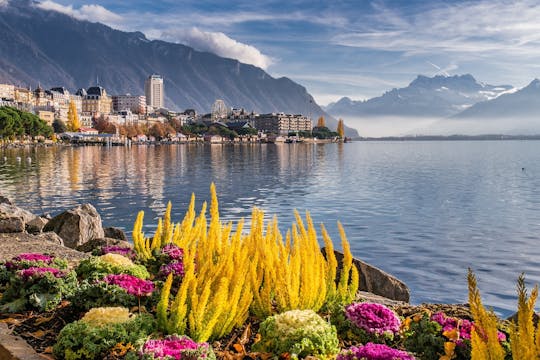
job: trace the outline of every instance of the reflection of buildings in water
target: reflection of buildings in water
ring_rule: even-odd
[[[210,163],[212,171],[212,181],[217,182],[224,182],[228,180],[227,171],[228,162],[223,159],[225,159],[224,152],[228,150],[227,145],[221,144],[208,144],[210,155]]]
[[[166,205],[164,197],[165,173],[166,166],[163,151],[163,146],[153,146],[145,148],[148,152],[146,159],[147,160],[146,173],[146,184],[148,191],[148,193],[151,197],[151,202],[149,206],[156,214],[161,214],[166,210]]]

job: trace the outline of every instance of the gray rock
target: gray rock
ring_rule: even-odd
[[[395,277],[373,266],[358,259],[353,259],[353,264],[358,268],[360,280],[359,290],[368,292],[390,299],[409,303],[410,292],[407,286],[401,281]],[[335,250],[334,252],[338,263],[338,267],[341,268],[343,253]],[[323,254],[325,250],[323,247]]]
[[[0,233],[15,233],[24,232],[25,230],[25,224],[22,218],[18,217],[1,217],[0,220]]]
[[[12,201],[8,198],[2,195],[0,195],[0,204],[3,204],[14,205]]]
[[[64,242],[62,238],[57,234],[56,233],[51,231],[52,232],[45,232],[34,236],[34,240],[46,241],[63,246],[64,246]]]
[[[78,246],[83,244],[91,240],[104,237],[104,233],[100,215],[91,204],[83,204],[73,209],[67,210],[51,219],[44,228],[43,231],[53,231],[59,235],[63,240],[65,246],[74,249]]]
[[[132,244],[126,241],[107,237],[103,238],[93,239],[81,245],[77,246],[76,250],[79,251],[88,253],[100,248],[104,246],[118,246],[128,248],[133,248]]]
[[[104,228],[104,233],[106,238],[119,239],[117,240],[127,241],[127,237],[124,231],[121,229],[114,227],[106,227],[108,228]]]
[[[46,224],[47,224],[49,220],[45,218],[41,217],[35,217],[35,218],[27,223],[26,224],[26,231],[31,234],[36,234],[41,233],[41,232]]]
[[[18,207],[14,205],[10,202],[0,202],[0,232],[12,233],[17,232],[25,232],[26,224],[35,219],[37,215],[35,215],[30,212]]]

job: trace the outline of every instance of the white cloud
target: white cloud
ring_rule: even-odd
[[[77,9],[71,5],[65,6],[50,0],[47,0],[35,5],[41,9],[54,11],[66,14],[80,20],[86,20],[94,22],[100,22],[109,24],[113,24],[122,20],[122,17],[108,10],[102,6],[94,4],[84,5]]]
[[[335,44],[376,50],[397,51],[409,54],[447,53],[467,55],[472,57],[499,55],[527,56],[540,56],[540,2],[528,0],[518,2],[499,0],[482,0],[453,4],[441,5],[426,9],[411,16],[401,15],[379,4],[374,7],[375,11],[374,15],[357,23],[355,31],[347,31],[332,38]]]
[[[256,47],[239,42],[220,32],[205,32],[195,27],[188,29],[165,30],[160,37],[166,40],[178,42],[192,47],[197,50],[210,52],[222,57],[237,59],[240,62],[253,65],[265,69],[272,64],[272,59],[268,56],[261,53]]]
[[[9,4],[9,0],[0,0],[0,7],[4,7],[8,5]]]

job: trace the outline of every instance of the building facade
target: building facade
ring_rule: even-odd
[[[146,104],[156,109],[163,108],[164,106],[164,83],[162,75],[153,74],[146,79],[145,84],[145,88]]]
[[[251,120],[252,125],[258,130],[268,133],[272,133],[278,135],[287,135],[291,132],[308,131],[312,131],[312,121],[307,116],[296,114],[273,113],[269,114],[263,114],[253,117]]]
[[[76,94],[82,97],[82,112],[93,115],[106,115],[112,113],[112,100],[104,88],[99,86],[91,87],[84,92],[80,90]]]
[[[117,113],[119,112],[128,110],[136,114],[146,114],[146,96],[140,95],[133,95],[128,94],[124,95],[113,95],[112,97],[113,111]]]

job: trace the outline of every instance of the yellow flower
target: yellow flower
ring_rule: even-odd
[[[409,330],[412,319],[409,317],[407,317],[402,323],[401,327],[402,331],[406,331]]]
[[[452,342],[446,342],[445,341],[444,346],[445,355],[442,356],[438,359],[441,360],[450,360],[454,358],[455,354],[454,352],[456,344]]]
[[[444,336],[450,340],[455,341],[459,339],[459,333],[457,328],[453,328],[455,329],[445,331],[443,332],[443,336]]]
[[[423,313],[418,313],[414,315],[412,319],[415,323],[418,323],[423,317]]]
[[[107,253],[107,254],[100,256],[100,260],[106,263],[113,265],[125,267],[130,267],[134,266],[134,263],[128,258],[124,256],[117,254],[111,253]]]
[[[95,326],[102,326],[110,324],[121,323],[128,321],[130,318],[130,314],[128,309],[123,307],[103,307],[99,308],[93,308],[88,311],[81,320],[82,321]]]

